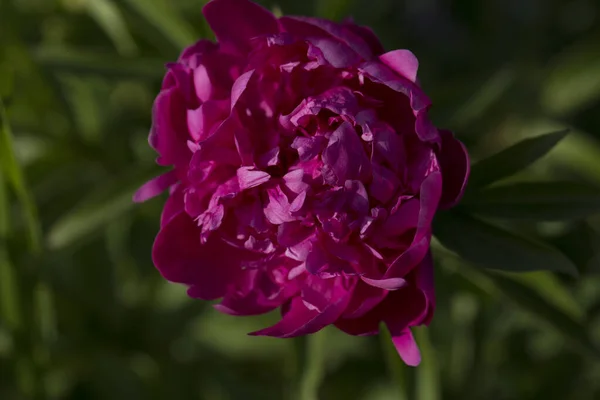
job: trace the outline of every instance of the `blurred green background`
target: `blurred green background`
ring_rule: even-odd
[[[150,253],[164,197],[136,206],[130,200],[137,185],[159,172],[147,142],[152,102],[159,89],[165,62],[175,60],[181,48],[210,33],[201,14],[203,0],[0,0],[0,94],[4,107],[1,116],[0,159],[0,399],[296,399],[301,392],[303,399],[498,399],[600,399],[600,257],[600,220],[596,217],[561,223],[538,223],[524,218],[501,223],[505,226],[555,245],[579,268],[579,279],[541,271],[517,275],[491,274],[455,259],[436,244],[437,313],[430,329],[416,332],[425,359],[418,369],[404,368],[381,338],[353,338],[328,328],[309,342],[249,337],[245,333],[271,323],[278,315],[240,319],[216,313],[209,304],[187,299],[184,288],[166,283],[152,265]],[[434,102],[433,114],[437,125],[450,128],[467,144],[475,161],[522,139],[569,126],[572,132],[547,157],[512,180],[576,180],[600,188],[600,3],[596,0],[310,0],[261,1],[277,13],[313,15],[336,19],[349,16],[374,28],[388,50],[408,47],[420,58],[420,81]]]

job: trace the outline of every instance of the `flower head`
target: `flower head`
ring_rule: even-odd
[[[178,61],[169,65],[162,89],[155,102],[149,143],[159,153],[157,163],[174,169],[142,186],[134,198],[139,202],[170,189],[153,251],[153,262],[167,280],[188,285],[188,295],[205,300],[223,299],[215,307],[226,314],[253,315],[281,308],[281,322],[252,334],[289,337],[313,333],[331,324],[352,335],[377,334],[381,322],[385,323],[402,358],[410,365],[418,364],[420,357],[409,327],[429,323],[434,310],[433,271],[429,250],[432,220],[437,209],[455,205],[464,190],[470,166],[465,148],[450,132],[437,130],[428,117],[430,102],[417,83],[417,58],[408,50],[385,51],[372,31],[351,22],[337,23],[316,18],[294,17],[275,18],[270,12],[246,0],[213,0],[204,7],[204,15],[216,35],[217,43],[203,40],[184,50]]]

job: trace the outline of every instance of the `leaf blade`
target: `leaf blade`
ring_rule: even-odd
[[[526,238],[477,219],[471,216],[454,212],[443,212],[437,214],[434,224],[434,234],[443,246],[453,251],[466,260],[480,266],[491,269],[512,272],[526,272],[546,270],[577,276],[577,270],[570,260],[557,250],[541,242]]]
[[[492,187],[471,193],[462,200],[461,205],[472,213],[493,217],[549,221],[577,218],[582,218],[600,212],[600,189],[583,183],[567,182],[524,182]]]
[[[485,186],[502,179],[508,177],[521,170],[527,167],[537,160],[545,155],[561,141],[567,135],[568,129],[546,134],[523,140],[499,152],[492,156],[480,161],[472,166],[469,181],[468,189],[473,189]]]

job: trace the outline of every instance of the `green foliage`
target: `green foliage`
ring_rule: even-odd
[[[264,5],[279,12],[308,14],[340,19],[350,15],[373,28],[388,48],[410,48],[420,59],[420,81],[435,105],[432,111],[438,125],[454,130],[468,146],[474,163],[468,192],[458,209],[439,214],[435,222],[436,291],[437,309],[431,328],[414,330],[424,358],[418,370],[404,366],[384,333],[380,339],[348,337],[332,328],[302,341],[247,337],[246,333],[271,324],[279,315],[239,318],[219,314],[207,304],[187,298],[185,288],[165,282],[153,267],[150,254],[164,198],[134,206],[130,197],[138,185],[159,172],[147,142],[152,101],[160,87],[165,65],[185,46],[212,35],[201,17],[202,0],[1,0],[0,11],[0,399],[367,399],[473,400],[486,399],[591,399],[600,396],[599,370],[600,260],[600,93],[597,43],[600,37],[600,6],[591,1],[551,2],[397,1],[393,0],[263,1]]]

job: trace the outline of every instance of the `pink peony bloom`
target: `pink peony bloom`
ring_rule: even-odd
[[[405,49],[385,53],[373,31],[350,22],[338,23],[315,18],[297,17],[276,18],[268,11],[246,0],[215,0],[204,6],[204,14],[219,43],[203,40],[184,50],[178,61],[170,65],[154,107],[150,144],[159,153],[157,163],[174,169],[144,185],[134,196],[140,202],[170,189],[153,250],[153,262],[167,280],[187,285],[189,296],[206,300],[222,299],[216,310],[233,315],[256,315],[280,308],[283,316],[275,325],[251,334],[288,338],[313,333],[331,324],[352,335],[374,335],[384,322],[401,357],[409,366],[418,364],[421,357],[409,328],[430,322],[434,310],[433,267],[429,250],[432,220],[437,209],[452,207],[462,195],[470,169],[465,148],[450,132],[436,129],[427,116],[430,102],[417,83],[417,58]]]

